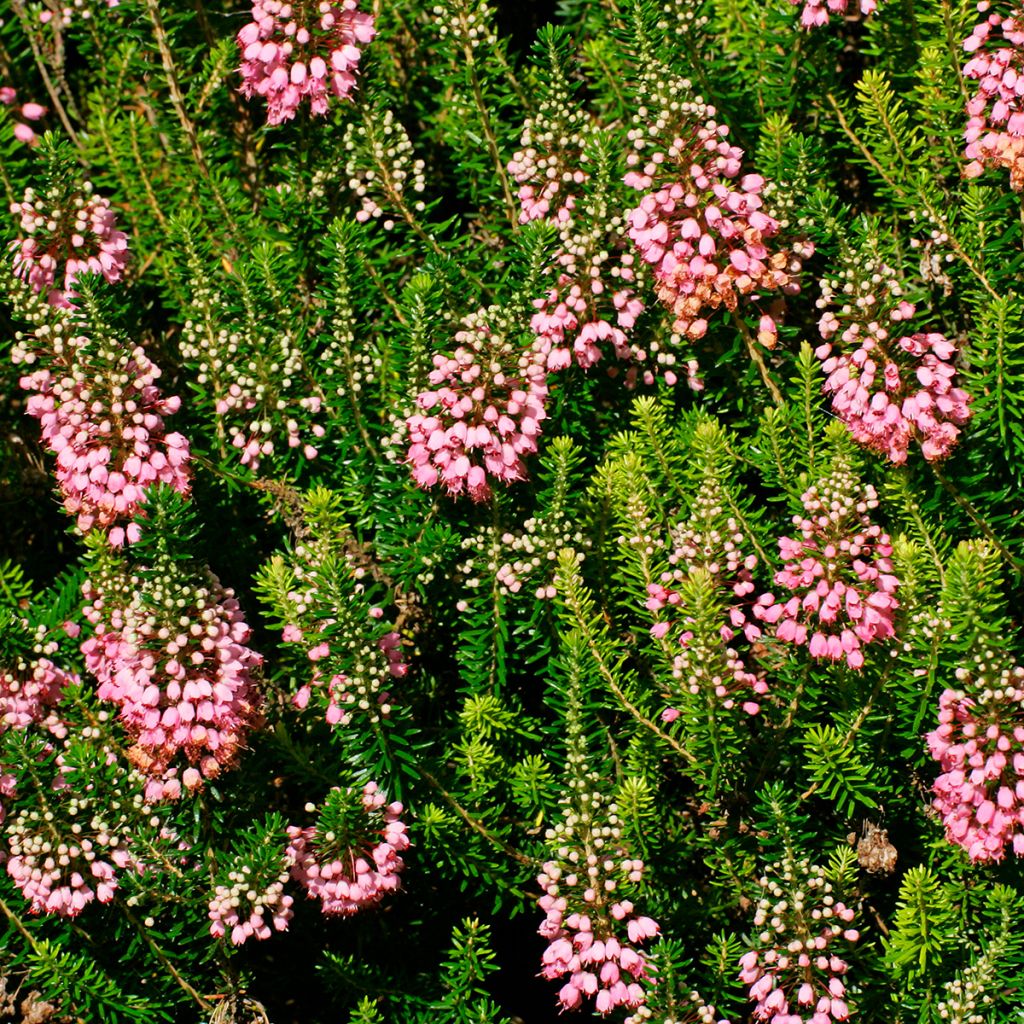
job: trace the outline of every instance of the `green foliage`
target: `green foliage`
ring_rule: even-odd
[[[348,100],[268,126],[265,97],[240,95],[238,32],[249,8],[175,1],[9,3],[0,24],[0,184],[6,210],[32,189],[54,211],[92,191],[109,199],[132,256],[119,281],[82,273],[70,311],[9,273],[24,228],[15,212],[4,235],[0,304],[0,979],[51,1004],[53,1020],[501,1024],[552,1019],[563,980],[539,979],[538,871],[573,853],[598,875],[640,861],[629,898],[660,925],[644,987],[651,1020],[751,1019],[739,958],[769,942],[752,909],[771,877],[797,903],[799,870],[813,864],[856,913],[846,982],[852,1019],[889,1022],[1008,1021],[1017,1012],[1024,968],[1019,870],[1011,863],[975,863],[948,839],[930,789],[941,770],[927,745],[943,690],[971,688],[1022,659],[1024,444],[1024,221],[1006,167],[965,176],[965,106],[976,92],[962,45],[979,16],[972,0],[892,0],[805,31],[788,0],[561,0],[554,4],[443,0],[360,5],[376,17]],[[916,431],[901,465],[855,443],[824,385],[822,314],[868,308],[880,286],[916,305],[914,317],[867,326],[879,374],[904,334],[939,332],[957,347],[952,384],[968,391],[971,411],[948,458],[928,460]],[[775,225],[744,231],[794,283],[772,291],[711,283],[704,330],[681,331],[677,308],[688,270],[657,273],[636,246],[651,199],[639,172],[666,175],[681,153],[711,165],[713,141],[694,139],[708,117],[721,149],[743,149],[736,178]],[[242,617],[232,644],[252,649],[250,724],[235,752],[174,801],[155,799],[165,768],[196,764],[198,745],[164,764],[143,741],[169,708],[168,660],[194,654],[185,673],[207,663],[205,608],[183,601],[198,589],[234,592]],[[839,470],[892,550],[893,626],[863,640],[864,666],[810,652],[810,637],[786,638],[772,609],[791,601],[812,635],[838,555],[819,550],[804,495]],[[493,424],[507,379],[532,357],[545,364],[547,394],[533,451],[480,503],[410,479],[409,417]],[[400,891],[352,919],[327,918],[288,875],[287,826],[317,823],[320,855],[356,862],[378,841],[358,795],[371,780],[402,806],[412,839]],[[52,472],[71,444],[112,451],[75,470],[84,489],[138,443],[158,451],[169,429],[189,438],[189,493],[151,486],[132,514],[140,539],[121,547],[71,526]],[[31,912],[10,866],[26,834],[63,869],[112,835],[136,860],[73,918]],[[239,945],[210,931],[210,899],[245,879],[240,906],[283,878],[295,901],[288,933]],[[137,715],[99,694],[101,647],[150,641],[120,634],[122,605],[158,624],[134,680],[146,699]],[[159,366],[158,392],[182,400],[162,425],[112,398],[99,349],[123,372],[136,344]],[[438,395],[442,362],[465,345],[470,315],[485,323],[481,377],[456,416]],[[702,260],[740,246],[715,230],[694,170],[678,168]],[[61,441],[39,433],[49,399],[71,387],[83,401]],[[811,581],[796,587],[783,568],[802,529]],[[996,780],[971,781],[978,798],[1017,786],[1012,752]],[[559,302],[578,322],[538,333]],[[599,360],[581,354],[585,329],[598,331]],[[832,303],[815,281],[846,273]],[[69,337],[90,339],[78,364],[66,354]],[[849,582],[836,618],[852,623]],[[559,850],[568,822],[582,849]],[[597,930],[627,928],[594,910]],[[546,186],[546,216],[527,210]]]

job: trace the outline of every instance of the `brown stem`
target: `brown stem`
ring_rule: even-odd
[[[771,395],[774,402],[777,406],[783,405],[783,397],[777,385],[771,377],[757,342],[752,335],[748,326],[740,313],[736,311],[732,318],[744,339],[749,355],[757,367],[763,382]]]
[[[425,780],[441,797],[463,820],[466,824],[489,842],[519,863],[531,867],[535,866],[535,861],[516,849],[489,830],[460,805],[456,799],[450,794],[436,778],[421,766],[418,767],[419,772]]]
[[[44,57],[39,46],[38,38],[32,27],[31,21],[25,9],[23,0],[10,0],[11,6],[19,20],[31,48],[36,65],[53,106],[69,138],[80,152],[82,147],[51,77]]]

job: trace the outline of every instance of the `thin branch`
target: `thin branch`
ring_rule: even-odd
[[[463,820],[466,824],[493,845],[520,864],[533,867],[536,863],[533,859],[520,852],[491,831],[461,806],[458,802],[443,786],[438,780],[421,765],[418,769],[421,775],[427,782],[441,797]]]

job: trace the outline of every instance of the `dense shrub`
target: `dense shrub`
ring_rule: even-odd
[[[0,176],[8,215],[0,297],[0,1017],[17,1021],[418,1024],[612,1018],[625,1024],[1012,1021],[1021,1018],[1024,821],[1024,530],[1024,288],[1021,284],[1024,169],[1024,10],[1004,0],[568,0],[548,6],[461,0],[242,0],[223,9],[195,0],[11,0],[0,8]]]

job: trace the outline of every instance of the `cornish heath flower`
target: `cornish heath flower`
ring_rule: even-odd
[[[707,332],[709,316],[717,309],[737,310],[741,298],[767,292],[796,293],[802,258],[814,250],[808,242],[787,249],[774,242],[781,224],[764,210],[765,179],[756,173],[743,173],[744,150],[728,141],[729,127],[716,121],[716,110],[693,94],[690,81],[669,78],[652,85],[652,110],[645,107],[634,117],[629,136],[634,151],[627,158],[626,184],[646,194],[627,216],[629,234],[641,259],[652,268],[658,298],[674,313],[674,330],[689,339],[699,339]],[[775,343],[776,327],[773,317],[764,314],[758,337],[769,348]]]
[[[492,479],[508,484],[526,478],[523,456],[536,452],[548,392],[547,375],[543,360],[534,350],[517,347],[489,310],[467,317],[454,339],[461,344],[451,356],[434,355],[434,369],[428,377],[433,389],[422,392],[415,401],[420,411],[407,418],[409,444],[407,459],[415,483],[426,490],[439,484],[452,496],[466,494],[476,502],[489,499]]]
[[[969,178],[979,177],[989,166],[1009,169],[1011,187],[1016,191],[1024,191],[1024,31],[1024,16],[1016,5],[1008,14],[991,11],[964,42],[963,48],[971,56],[963,68],[964,78],[977,82],[977,90],[967,103],[968,120],[965,132],[965,156],[970,162],[963,173]],[[990,3],[978,3],[978,9],[983,12],[989,9]]]
[[[561,821],[544,836],[552,856],[543,866],[537,880],[543,892],[537,904],[546,915],[537,932],[550,943],[542,955],[541,977],[563,981],[558,997],[562,1010],[579,1010],[586,998],[594,998],[594,1009],[604,1017],[620,1006],[636,1010],[646,1004],[645,986],[653,985],[653,969],[640,946],[661,933],[657,922],[637,912],[632,897],[636,896],[644,871],[643,862],[630,856],[623,846],[616,804],[607,802],[596,786],[597,774],[589,771],[580,753],[569,752],[570,792]]]
[[[134,765],[147,777],[146,799],[177,799],[184,789],[196,790],[205,778],[214,778],[237,763],[250,729],[257,725],[261,700],[253,675],[263,658],[246,645],[251,632],[231,591],[223,588],[212,574],[193,580],[181,579],[173,572],[148,570],[142,575],[101,577],[88,581],[83,589],[88,604],[84,612],[95,631],[81,646],[87,668],[99,681],[97,696],[118,706],[118,716],[135,745],[129,753]],[[153,592],[177,594],[171,610],[152,599]]]
[[[837,899],[823,869],[804,860],[772,865],[759,883],[763,893],[756,906],[754,928],[762,930],[753,936],[755,946],[740,959],[740,980],[749,987],[749,998],[756,1003],[752,1018],[772,1024],[829,1024],[849,1019],[844,978],[849,966],[833,947],[837,943],[858,941],[859,932],[851,926],[855,912]]]
[[[906,461],[912,441],[918,442],[925,460],[936,461],[949,455],[970,415],[970,395],[954,385],[956,345],[939,332],[919,332],[898,337],[903,324],[916,314],[916,306],[905,300],[891,268],[874,259],[859,260],[837,277],[821,281],[822,295],[816,305],[825,310],[818,324],[824,343],[815,350],[828,376],[822,390],[832,395],[832,409],[857,441],[899,465]]]
[[[14,274],[27,281],[37,292],[46,292],[51,305],[71,307],[76,279],[84,273],[100,274],[108,283],[120,280],[127,262],[128,242],[126,234],[116,228],[116,220],[108,199],[94,194],[91,183],[86,181],[68,197],[48,192],[40,194],[31,188],[26,189],[23,200],[10,206],[10,210],[18,219],[24,237],[10,244],[14,255]],[[36,104],[27,104],[21,109],[38,108],[40,117],[43,109]]]
[[[184,435],[166,430],[164,417],[179,411],[180,398],[162,396],[156,383],[162,373],[140,346],[127,347],[114,338],[91,340],[81,336],[66,338],[56,335],[51,350],[33,351],[21,345],[15,347],[14,362],[26,365],[29,371],[20,378],[20,386],[30,393],[25,412],[40,421],[43,442],[56,456],[55,473],[65,508],[81,531],[103,530],[114,547],[139,538],[139,526],[132,521],[148,488],[162,482],[183,494],[190,492],[189,445]]]
[[[358,0],[320,1],[300,0],[290,3],[279,0],[253,0],[252,20],[239,31],[237,39],[242,55],[240,91],[247,97],[260,96],[267,102],[267,120],[272,126],[292,119],[303,100],[308,100],[313,115],[326,115],[331,95],[346,100],[356,86],[355,74],[360,58],[360,47],[370,42],[375,34],[373,15],[358,10]]]
[[[644,306],[637,296],[636,258],[629,248],[623,211],[614,209],[605,188],[594,188],[584,145],[591,124],[577,101],[561,84],[556,84],[535,115],[525,122],[519,149],[507,169],[521,187],[518,194],[521,204],[520,223],[543,219],[558,231],[558,248],[549,271],[550,284],[545,295],[535,299],[531,326],[538,338],[538,349],[550,371],[562,370],[574,364],[588,370],[610,350],[618,360],[631,363],[624,376],[627,386],[634,386],[647,353],[631,343],[628,336]],[[653,372],[643,372],[645,382],[653,383]],[[607,370],[614,377],[620,373],[618,365]]]
[[[806,644],[812,658],[846,662],[848,666],[857,670],[864,664],[863,645],[887,640],[894,635],[893,615],[899,604],[894,595],[899,585],[889,558],[892,551],[889,536],[869,520],[868,512],[879,504],[873,486],[861,487],[848,469],[840,463],[826,480],[804,492],[802,500],[806,514],[793,516],[793,524],[801,531],[798,538],[781,537],[778,544],[786,565],[775,575],[775,582],[792,593],[791,597],[763,594],[752,609],[756,618],[775,627],[775,637],[801,646]]]
[[[941,814],[947,840],[963,847],[973,862],[1001,861],[1009,845],[1016,856],[1024,856],[1024,669],[1017,667],[997,673],[991,672],[976,677],[966,669],[957,670],[959,689],[945,689],[939,700],[939,725],[927,735],[928,748],[943,770],[933,785],[935,809]]]
[[[877,10],[878,0],[859,0],[859,3],[848,0],[788,0],[794,6],[803,5],[801,16],[801,23],[805,28],[809,29],[827,24],[831,16],[846,17],[859,8],[860,13],[865,16],[871,15]]]
[[[310,899],[320,899],[323,914],[350,916],[380,902],[386,894],[398,890],[404,863],[400,854],[411,846],[406,827],[400,819],[404,807],[399,802],[389,803],[375,782],[370,781],[360,791],[336,787],[328,795],[319,813],[317,824],[304,828],[289,825],[286,856],[292,878],[305,888]],[[310,803],[306,810],[312,812],[317,809]]]

